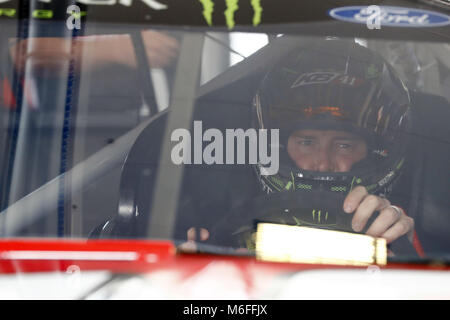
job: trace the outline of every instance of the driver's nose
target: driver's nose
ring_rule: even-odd
[[[315,170],[319,172],[333,172],[334,170],[332,163],[331,154],[330,150],[326,147],[322,147],[316,155],[316,166]]]

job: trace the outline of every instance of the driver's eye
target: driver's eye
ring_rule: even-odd
[[[303,146],[312,146],[314,143],[315,142],[311,139],[300,139],[296,141],[298,145]]]
[[[335,145],[335,149],[336,151],[346,153],[353,152],[355,148],[355,144],[351,142],[337,142]]]
[[[348,149],[352,147],[352,145],[348,143],[339,143],[338,146],[339,148],[344,149]]]

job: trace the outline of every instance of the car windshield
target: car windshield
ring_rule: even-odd
[[[371,23],[369,7],[313,6],[298,18],[289,12],[286,2],[270,17],[271,6],[260,0],[236,5],[199,1],[177,8],[168,1],[57,1],[0,1],[0,166],[0,238],[171,239],[177,246],[215,252],[253,252],[256,223],[263,222],[358,232],[386,239],[394,256],[407,259],[430,256],[446,257],[450,252],[450,129],[450,29],[447,3],[441,0],[438,6],[406,0],[401,7],[374,7],[382,14]],[[405,237],[415,252],[394,245]],[[286,20],[275,21],[282,10]]]

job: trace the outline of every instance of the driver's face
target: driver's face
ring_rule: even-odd
[[[305,129],[296,131],[289,137],[287,148],[288,154],[300,169],[323,172],[348,172],[355,163],[365,158],[367,153],[367,147],[365,141],[358,136],[344,131],[320,130]]]

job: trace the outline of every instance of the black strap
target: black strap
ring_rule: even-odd
[[[152,116],[159,112],[156,103],[155,94],[153,85],[150,73],[150,67],[148,61],[147,55],[144,42],[142,37],[141,30],[138,31],[131,33],[131,37],[134,48],[135,49],[137,65],[137,70],[139,78],[139,88],[145,103],[149,106],[150,112]]]

